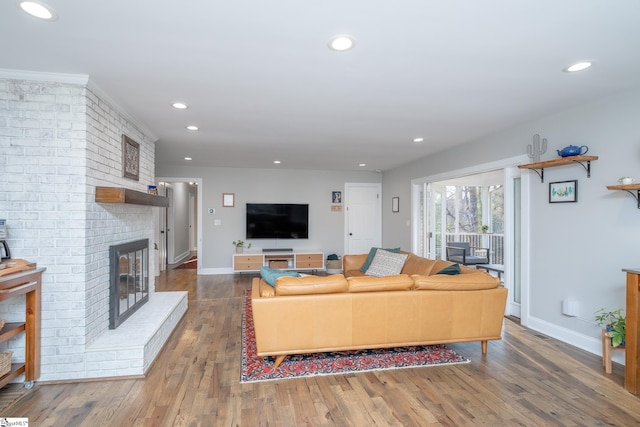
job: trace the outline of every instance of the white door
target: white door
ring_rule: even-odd
[[[196,220],[195,216],[196,208],[196,201],[195,203],[196,196],[192,188],[189,192],[189,204],[188,206],[189,210],[188,214],[189,220],[189,248],[192,252],[197,250],[196,235],[196,226],[195,228]]]
[[[168,184],[166,190],[166,195],[169,200],[169,207],[167,210],[167,225],[166,229],[167,253],[167,264],[175,264],[175,238],[173,230],[174,228],[174,210],[173,212],[174,200],[173,202],[174,196],[173,190]]]
[[[381,217],[381,193],[382,189],[380,183],[347,183],[345,186],[345,226],[346,230],[345,245],[345,254],[357,254],[368,253],[371,247],[381,247],[382,228]]]
[[[163,272],[166,268],[167,262],[167,243],[166,239],[167,217],[167,208],[159,208],[159,232],[156,238],[157,243],[158,242],[159,260],[159,270]],[[163,182],[157,184],[158,191],[160,196],[166,196],[166,184]]]
[[[507,314],[521,319],[522,287],[522,190],[520,169],[512,167],[505,169],[505,271],[504,285],[509,289],[506,313]]]

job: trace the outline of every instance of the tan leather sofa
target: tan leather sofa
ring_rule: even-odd
[[[498,279],[483,271],[461,267],[462,274],[452,276],[434,274],[452,263],[440,260],[430,260],[410,254],[400,275],[379,277],[366,276],[358,270],[368,255],[344,255],[344,275],[289,277],[278,277],[274,289],[259,277],[254,278],[252,284],[252,307],[258,356],[276,356],[276,368],[288,354],[293,354],[475,341],[482,342],[482,353],[486,354],[488,340],[500,340],[507,294]]]

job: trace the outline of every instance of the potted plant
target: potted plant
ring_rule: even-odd
[[[481,228],[481,232],[483,233],[487,233],[489,229],[489,226],[487,225],[482,225]]]
[[[626,330],[626,318],[623,314],[623,310],[622,308],[612,311],[607,311],[603,308],[595,312],[595,319],[598,325],[605,327],[606,335],[611,338],[612,347],[625,346]]]
[[[243,250],[245,246],[245,242],[242,240],[232,241],[233,244],[236,248],[236,253],[243,253]],[[251,246],[251,243],[250,243],[246,246],[248,250]]]

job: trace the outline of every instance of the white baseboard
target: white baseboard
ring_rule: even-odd
[[[226,268],[198,268],[197,274],[200,275],[213,275],[230,274],[234,274],[233,268],[232,267],[228,267]]]
[[[602,342],[600,338],[596,338],[582,334],[576,332],[566,328],[558,326],[541,319],[533,317],[529,317],[527,327],[564,342],[596,355],[602,356]],[[612,361],[624,365],[625,359],[623,352],[613,352],[612,357]]]
[[[190,257],[191,253],[190,251],[187,251],[175,256],[174,259],[174,263],[171,264],[177,264],[187,260]]]

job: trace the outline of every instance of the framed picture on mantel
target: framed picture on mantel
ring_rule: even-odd
[[[122,160],[122,165],[123,177],[139,181],[139,171],[140,151],[139,144],[124,134],[122,136],[122,151],[123,155]]]

